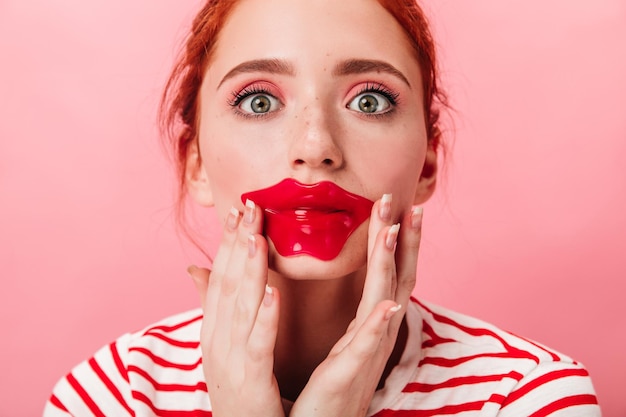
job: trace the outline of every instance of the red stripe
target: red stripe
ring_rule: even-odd
[[[423,320],[422,323],[422,331],[427,334],[430,338],[430,340],[427,339],[422,342],[422,347],[424,349],[433,347],[439,344],[457,342],[453,339],[447,338],[443,338],[436,333],[430,324]]]
[[[148,397],[142,393],[137,391],[133,391],[133,397],[147,405],[152,411],[155,416],[160,417],[212,417],[212,412],[204,410],[165,410],[156,408]]]
[[[543,351],[550,355],[553,361],[558,362],[562,361],[561,360],[561,359],[556,353],[537,343],[531,340],[517,335],[511,332],[507,332],[510,334],[525,341]]]
[[[49,400],[51,404],[61,410],[69,413],[68,409],[64,406],[62,402],[55,396],[57,395],[52,394]]]
[[[443,367],[451,368],[472,360],[480,358],[496,358],[529,359],[525,355],[517,356],[511,353],[503,352],[501,353],[491,353],[479,354],[465,357],[453,358],[430,357],[426,357],[421,360],[418,365],[419,366],[427,365],[428,364]]]
[[[547,416],[559,410],[570,407],[584,405],[598,405],[597,399],[595,395],[587,394],[583,394],[579,395],[562,398],[547,405],[542,408],[529,416],[530,417],[542,417]]]
[[[96,374],[109,390],[111,393],[118,401],[127,411],[130,415],[135,416],[134,412],[129,406],[124,399],[121,393],[118,389],[104,372],[96,361],[95,358],[91,358],[88,362],[89,364]]]
[[[117,349],[116,343],[112,343],[111,345],[110,343],[110,348],[113,360],[120,374],[124,379],[125,381],[129,382],[129,378],[124,364],[121,359],[121,358]]]
[[[162,334],[148,331],[143,335],[155,337],[173,346],[184,348],[188,348],[193,349],[197,348],[199,346],[199,342],[195,341],[181,341],[170,338]]]
[[[128,350],[130,351],[139,352],[149,357],[154,363],[163,367],[180,369],[181,370],[192,370],[196,368],[201,365],[202,361],[201,356],[195,363],[189,364],[180,364],[171,362],[156,355],[148,349],[138,347],[134,347]]]
[[[436,313],[432,310],[420,302],[416,301],[419,305],[432,315],[435,320],[441,323],[450,325],[472,336],[487,336],[492,337],[499,341],[503,346],[510,346],[501,337],[492,331],[488,329],[482,328],[472,328],[462,325],[450,318]]]
[[[531,359],[537,363],[539,363],[539,359],[531,353],[509,345],[503,338],[491,330],[482,328],[472,328],[462,325],[448,317],[437,314],[420,302],[416,301],[419,305],[431,314],[436,321],[452,326],[472,336],[480,337],[485,336],[491,337],[498,341],[505,349],[516,357]]]
[[[99,416],[106,417],[95,403],[88,394],[78,382],[74,376],[70,372],[66,378],[69,383],[87,406],[95,416]]]
[[[451,325],[473,336],[490,336],[498,340],[507,350],[512,351],[525,352],[524,356],[534,360],[538,363],[539,361],[537,357],[528,351],[523,351],[510,345],[502,338],[494,332],[484,329],[474,329],[463,326],[449,318],[437,314],[416,299],[413,299],[414,302],[421,306],[431,314],[437,321]],[[525,341],[551,356],[552,360],[558,362],[562,359],[554,352],[543,346],[542,346],[535,342],[517,335],[511,332],[507,332],[515,337]],[[428,327],[424,326],[426,333],[437,341],[426,341],[423,347],[431,347],[436,344],[448,342],[448,341],[455,342],[451,339],[444,339],[434,333],[434,332],[429,324]],[[427,331],[429,327],[432,334]]]
[[[424,320],[423,319],[422,327],[422,331],[428,335],[431,339],[439,339],[439,337],[434,331],[434,330],[430,324]]]
[[[201,315],[194,317],[184,322],[182,322],[172,326],[167,326],[163,325],[151,327],[152,328],[147,329],[145,333],[148,333],[153,331],[154,330],[160,330],[166,332],[171,332],[177,330],[193,323],[197,321],[202,319],[202,315]]]
[[[509,394],[506,401],[503,405],[503,407],[507,406],[522,397],[526,395],[533,390],[542,385],[549,382],[562,378],[579,376],[582,377],[590,376],[587,370],[583,368],[576,368],[574,369],[566,369],[550,372],[539,377],[529,382],[523,386]]]
[[[502,395],[498,394],[492,394],[490,398],[487,402],[500,404],[499,405],[501,406],[502,404],[506,399],[506,397]]]
[[[383,410],[373,416],[376,417],[431,417],[445,415],[451,415],[471,411],[478,411],[482,409],[487,402],[501,403],[504,399],[504,397],[499,395],[493,395],[489,400],[477,401],[453,405],[450,405],[435,409],[429,410]]]
[[[163,384],[156,381],[149,373],[142,369],[138,367],[132,365],[128,367],[129,372],[133,372],[140,375],[149,382],[158,391],[164,391],[173,392],[178,391],[189,392],[200,391],[207,392],[207,384],[203,381],[199,382],[194,385],[172,384]]]
[[[488,375],[480,376],[471,376],[452,378],[446,381],[436,384],[409,383],[402,391],[406,393],[413,392],[432,392],[439,389],[456,387],[464,385],[476,384],[488,382],[500,381],[505,378],[510,378],[518,381],[522,379],[523,375],[514,371],[512,371],[507,374]]]

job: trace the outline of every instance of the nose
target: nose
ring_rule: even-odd
[[[344,163],[342,150],[339,141],[340,130],[335,117],[316,100],[316,104],[304,108],[294,119],[295,128],[293,133],[289,157],[293,169],[298,171],[307,170],[334,170],[340,168]]]

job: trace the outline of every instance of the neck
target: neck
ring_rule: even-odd
[[[271,285],[277,287],[281,295],[280,319],[275,351],[275,372],[283,397],[293,401],[301,392],[315,368],[325,359],[333,346],[345,333],[348,326],[355,316],[362,291],[365,271],[363,270],[342,278],[327,280],[295,280],[271,273],[270,277]]]

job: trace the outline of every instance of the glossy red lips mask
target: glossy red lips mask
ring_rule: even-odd
[[[350,235],[370,216],[373,202],[365,198],[349,192],[331,182],[325,181],[313,184],[303,184],[291,179],[285,179],[276,185],[263,189],[242,194],[241,198],[244,203],[248,198],[264,209],[265,217],[264,231],[267,237],[271,239],[278,253],[283,256],[306,254],[322,260],[330,260],[338,256]]]

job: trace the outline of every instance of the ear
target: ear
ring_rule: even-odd
[[[414,200],[414,204],[422,204],[430,198],[434,192],[436,187],[438,166],[436,147],[435,141],[429,139],[425,160],[423,165]]]
[[[214,205],[213,197],[209,177],[202,163],[197,141],[195,141],[188,146],[185,168],[185,184],[187,190],[194,200],[199,205],[208,207]]]

